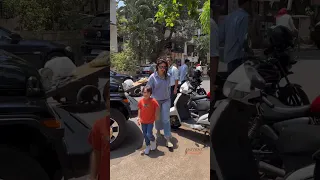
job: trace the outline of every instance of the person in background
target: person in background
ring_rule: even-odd
[[[168,71],[168,72],[170,75],[170,79],[171,95],[171,107],[173,107],[174,101],[176,97],[178,89],[179,75],[179,71],[175,65],[176,64],[173,64],[171,57],[167,57],[166,59],[170,67]]]
[[[148,155],[151,149],[151,151],[152,151],[156,149],[156,143],[155,138],[153,134],[153,128],[155,120],[159,120],[159,115],[160,113],[158,101],[150,97],[152,94],[152,88],[148,86],[145,86],[142,91],[143,95],[143,97],[138,103],[138,109],[139,107],[138,116],[138,125],[141,125],[145,140],[146,146],[146,148],[143,152],[143,154]]]
[[[158,102],[160,109],[160,119],[155,122],[155,128],[157,131],[157,137],[161,137],[161,132],[159,131],[163,130],[164,132],[164,136],[167,142],[166,141],[166,146],[170,148],[174,147],[171,141],[172,133],[171,135],[170,113],[170,107],[171,103],[170,96],[170,75],[168,72],[168,62],[162,59],[160,59],[157,63],[156,67],[156,71],[152,74],[150,76],[148,80],[147,86],[150,86],[152,89],[152,97],[156,99]]]
[[[184,64],[181,66],[180,65],[179,71],[180,79],[180,83],[181,85],[186,81],[188,76],[189,66],[190,60],[186,59]]]
[[[110,96],[109,90],[110,86],[108,81],[105,89],[109,91],[106,92],[106,106],[107,112],[106,116],[95,122],[89,136],[88,140],[91,145],[93,149],[93,151],[91,157],[90,173],[89,174],[88,180],[109,180],[110,178],[110,139],[112,132],[110,128],[110,109],[109,94]]]
[[[213,95],[209,97],[211,98],[210,101],[213,102],[215,87],[215,82],[218,70],[219,62],[219,36],[218,32],[219,30],[216,22],[218,19],[219,14],[219,9],[220,7],[216,5],[212,5],[211,9],[210,28],[211,28],[210,35],[210,91]],[[209,114],[210,117],[213,111],[213,108],[211,108]]]
[[[279,26],[279,25],[287,27],[289,30],[295,34],[298,32],[298,31],[295,26],[293,22],[293,19],[292,18],[288,13],[286,8],[281,8],[283,9],[280,9],[276,16],[276,25]]]
[[[219,25],[219,35],[220,43],[224,45],[224,60],[227,64],[229,74],[235,70],[235,69],[243,63],[243,57],[245,56],[244,47],[246,36],[248,34],[249,16],[252,12],[251,7],[251,0],[238,0],[239,8],[230,14],[224,19],[223,24]]]

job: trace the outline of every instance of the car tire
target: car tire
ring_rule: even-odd
[[[4,147],[0,147],[0,177],[1,179],[10,180],[25,179],[23,180],[33,180],[37,179],[46,180],[50,180],[49,176],[37,161],[27,154],[19,151],[13,148]]]
[[[126,121],[127,121],[125,117],[119,110],[112,108],[110,110],[110,131],[112,128],[112,134],[110,138],[110,150],[113,150],[119,147],[124,140],[126,136],[126,131],[127,127]]]
[[[54,53],[50,53],[47,57],[47,60],[50,60],[57,57],[65,57],[66,55],[62,53],[58,52],[52,52]]]

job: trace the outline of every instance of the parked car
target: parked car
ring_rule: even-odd
[[[84,40],[82,44],[82,51],[84,55],[86,58],[86,62],[90,61],[100,53],[106,50],[110,51],[110,14],[111,13],[107,12],[105,13],[99,14],[95,16],[85,29],[81,30],[84,37]]]
[[[37,69],[28,62],[10,53],[0,50],[0,88],[0,163],[0,177],[3,179],[34,179],[49,180],[68,179],[80,177],[87,174],[90,162],[90,156],[92,149],[87,140],[91,128],[79,117],[62,109],[55,107],[51,107],[47,102],[44,89]]]
[[[138,71],[137,70],[137,75],[138,79],[146,77],[148,77],[153,73],[156,71],[156,64],[150,64],[148,65],[141,65]]]
[[[43,40],[27,40],[23,39],[20,35],[2,27],[0,27],[0,48],[6,51],[16,55],[24,59],[34,66],[38,69],[43,68],[46,62],[51,59],[55,57],[61,57],[65,56],[72,60],[75,64],[74,55],[70,46],[68,46],[61,44]]]
[[[110,70],[110,77],[112,77],[122,83],[126,80],[130,79],[133,80],[134,80],[134,77],[132,76],[127,75],[118,73],[114,71]]]
[[[112,77],[110,77],[110,107],[111,105],[110,114],[110,126],[111,134],[112,134],[110,138],[110,149],[113,150],[119,147],[124,140],[127,134],[126,126],[127,126],[126,122],[131,118],[132,118],[136,117],[138,113],[137,102],[135,99],[130,96],[126,95],[123,88],[122,83],[121,83]]]

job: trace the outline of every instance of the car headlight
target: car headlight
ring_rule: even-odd
[[[65,50],[69,52],[72,52],[72,48],[70,46],[66,46],[68,47],[65,47]]]

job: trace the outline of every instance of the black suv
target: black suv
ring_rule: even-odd
[[[65,56],[72,60],[75,64],[74,55],[70,47],[62,44],[41,40],[24,40],[20,35],[10,31],[0,26],[0,49],[1,49],[16,55],[24,59],[35,66],[38,69],[43,68],[46,62],[51,59],[55,57],[60,57]]]
[[[120,146],[126,136],[126,122],[131,118],[132,118],[136,117],[138,113],[137,102],[136,100],[125,93],[121,83],[113,78],[114,77],[110,77],[110,104],[111,108],[110,113],[110,128],[112,135],[110,138],[110,149],[113,150]]]
[[[75,115],[57,107],[51,107],[47,102],[45,92],[42,85],[40,76],[37,70],[26,61],[10,53],[0,50],[0,135],[0,179],[51,180],[59,180],[63,177],[67,179],[84,176],[88,173],[90,154],[92,150],[87,140],[91,128],[85,122]]]
[[[105,13],[99,14],[95,16],[85,29],[82,31],[84,38],[82,45],[82,50],[83,54],[86,59],[87,62],[91,60],[103,51],[108,50],[109,52],[110,48],[110,14],[111,13],[107,12]]]

